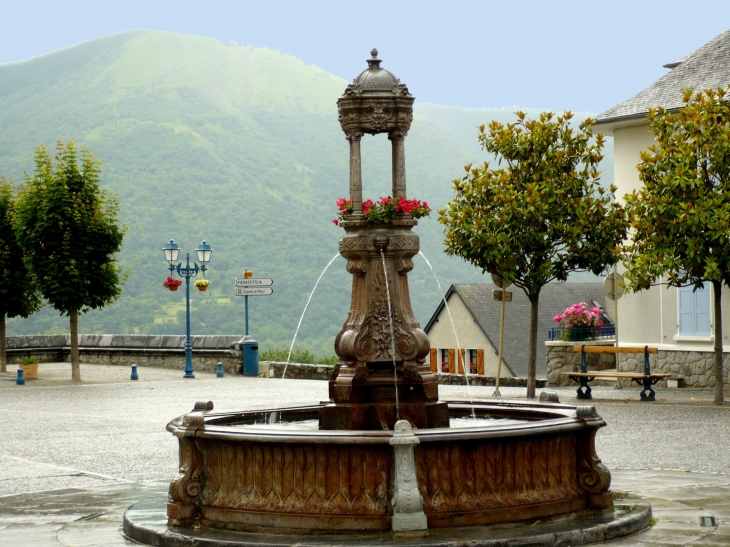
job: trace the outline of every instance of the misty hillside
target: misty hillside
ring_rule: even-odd
[[[274,280],[274,295],[249,299],[251,332],[264,348],[288,346],[309,293],[323,268],[336,253],[342,230],[331,224],[336,212],[335,200],[348,192],[348,146],[337,120],[336,101],[348,82],[274,50],[222,44],[215,39],[153,31],[134,31],[92,41],[19,63],[0,65],[0,172],[22,181],[24,170],[32,170],[34,147],[45,143],[52,151],[56,141],[72,138],[102,160],[103,184],[119,194],[122,223],[129,226],[119,261],[133,270],[120,301],[104,310],[91,312],[80,319],[79,332],[134,333],[184,333],[184,292],[169,293],[160,285],[168,273],[161,248],[171,237],[189,253],[204,239],[214,248],[208,277],[214,282],[206,294],[193,291],[192,329],[195,334],[243,334],[243,300],[234,296],[233,281],[245,269]],[[408,196],[426,200],[435,210],[451,198],[451,180],[461,175],[463,164],[482,160],[476,140],[476,125],[490,121],[482,116],[510,116],[512,109],[463,109],[417,103],[415,118],[406,142]],[[324,276],[302,325],[298,347],[311,349],[318,355],[330,355],[333,340],[348,312],[350,277],[339,257]],[[433,264],[445,289],[453,282],[480,282],[482,274],[463,262],[443,255],[442,231],[434,213],[416,227],[423,251]],[[364,196],[373,198],[390,193],[390,144],[385,135],[362,139]],[[424,262],[417,257],[410,279],[414,310],[424,325],[438,302],[438,289]],[[50,308],[28,319],[8,321],[8,334],[68,331],[67,321]],[[367,66],[353,59],[352,78]],[[398,67],[389,66],[386,55],[383,66],[398,75]]]

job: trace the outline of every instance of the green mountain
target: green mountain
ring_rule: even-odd
[[[274,280],[274,295],[249,299],[251,332],[264,348],[289,345],[307,299],[322,269],[337,253],[341,229],[334,226],[335,200],[348,191],[348,146],[337,120],[336,101],[348,82],[274,50],[222,44],[214,39],[163,32],[134,31],[84,43],[23,62],[0,65],[0,173],[22,180],[24,170],[32,170],[34,147],[44,143],[52,149],[56,141],[72,138],[102,160],[103,184],[119,194],[122,222],[129,226],[119,261],[133,270],[120,300],[109,308],[84,315],[78,325],[82,333],[184,333],[184,293],[164,290],[161,283],[168,274],[161,247],[171,238],[192,255],[203,238],[214,248],[208,276],[213,282],[207,293],[192,292],[192,332],[203,334],[243,334],[244,326],[243,299],[234,296],[233,281],[245,269]],[[490,121],[493,109],[457,109],[419,103],[406,146],[409,195],[441,208],[451,196],[451,179],[460,176],[463,165],[480,159],[475,126]],[[350,277],[339,257],[324,276],[303,321],[297,347],[311,349],[318,357],[332,354],[332,343],[348,312]],[[483,275],[472,267],[443,253],[442,230],[434,214],[417,227],[424,253],[432,262],[445,290],[451,282],[479,282]],[[390,193],[390,143],[384,135],[363,139],[364,195],[374,198]],[[412,299],[418,319],[425,324],[440,298],[438,288],[424,261],[418,261],[411,275]],[[48,308],[28,319],[8,321],[8,334],[68,331],[67,320]],[[354,64],[352,77],[367,67]],[[513,109],[498,109],[502,117]]]

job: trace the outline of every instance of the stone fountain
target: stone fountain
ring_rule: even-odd
[[[343,223],[340,251],[353,278],[351,307],[334,347],[340,359],[329,382],[329,402],[304,407],[215,413],[211,402],[197,403],[193,411],[169,423],[168,428],[179,440],[180,470],[170,485],[166,508],[166,526],[150,517],[146,506],[129,509],[124,521],[125,534],[153,545],[231,545],[328,544],[327,534],[344,534],[353,545],[390,542],[392,532],[420,533],[420,544],[433,540],[441,546],[475,534],[482,539],[474,545],[488,545],[483,536],[515,535],[513,523],[504,532],[484,526],[549,519],[551,538],[561,538],[552,520],[569,514],[567,533],[572,546],[635,532],[648,525],[650,509],[615,511],[609,473],[595,452],[595,434],[605,423],[592,407],[520,401],[497,401],[473,403],[439,401],[437,380],[424,361],[431,347],[412,312],[407,277],[419,248],[419,238],[412,230],[418,223],[406,214],[384,224],[373,224],[362,214],[361,140],[364,134],[387,133],[392,143],[392,196],[406,198],[405,139],[413,117],[413,96],[393,74],[382,68],[375,49],[367,67],[347,88],[338,102],[339,120],[350,145],[350,195],[354,211]],[[524,532],[518,533],[522,545],[530,545]]]

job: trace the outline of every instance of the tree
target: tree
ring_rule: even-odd
[[[23,259],[23,251],[17,243],[12,223],[14,201],[11,185],[4,177],[0,176],[0,371],[7,372],[6,347],[6,317],[27,317],[41,308],[41,301],[33,275],[29,272]]]
[[[724,98],[725,90],[717,89],[692,94],[691,90],[684,91],[683,98],[684,106],[674,113],[661,108],[651,109],[648,114],[649,126],[657,142],[642,153],[638,171],[644,187],[624,197],[633,232],[632,239],[625,247],[625,261],[627,284],[634,291],[647,289],[661,279],[660,284],[678,287],[693,285],[697,290],[706,280],[712,283],[714,300],[715,404],[724,403],[723,383],[722,322],[722,284],[728,286],[730,281],[730,106]]]
[[[464,178],[454,181],[455,197],[439,214],[445,229],[447,254],[457,256],[523,290],[531,303],[530,339],[527,396],[535,398],[536,358],[539,296],[543,286],[552,281],[566,281],[570,272],[587,271],[598,274],[616,261],[618,248],[625,235],[627,225],[622,208],[613,199],[614,186],[607,190],[600,185],[597,166],[602,158],[603,135],[592,133],[593,120],[587,119],[579,130],[570,126],[572,115],[569,111],[555,118],[553,113],[542,113],[538,120],[527,120],[524,113],[517,111],[517,122],[506,125],[492,121],[486,134],[484,126],[480,127],[478,137],[484,149],[495,154],[499,168],[491,168],[488,162],[481,167],[466,166]]]
[[[70,318],[72,379],[81,381],[78,348],[78,315],[92,309],[101,308],[117,299],[121,292],[121,284],[125,277],[119,269],[116,257],[123,241],[123,229],[117,226],[118,204],[115,198],[99,188],[100,162],[87,150],[82,148],[79,169],[76,146],[70,139],[67,144],[57,142],[57,153],[54,165],[44,146],[37,148],[35,156],[35,170],[32,176],[26,174],[25,183],[21,186],[16,211],[16,235],[44,298],[57,310]]]

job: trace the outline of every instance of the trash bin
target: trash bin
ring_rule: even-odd
[[[243,374],[249,376],[258,376],[259,372],[258,347],[258,341],[249,338],[242,343],[243,353]]]

